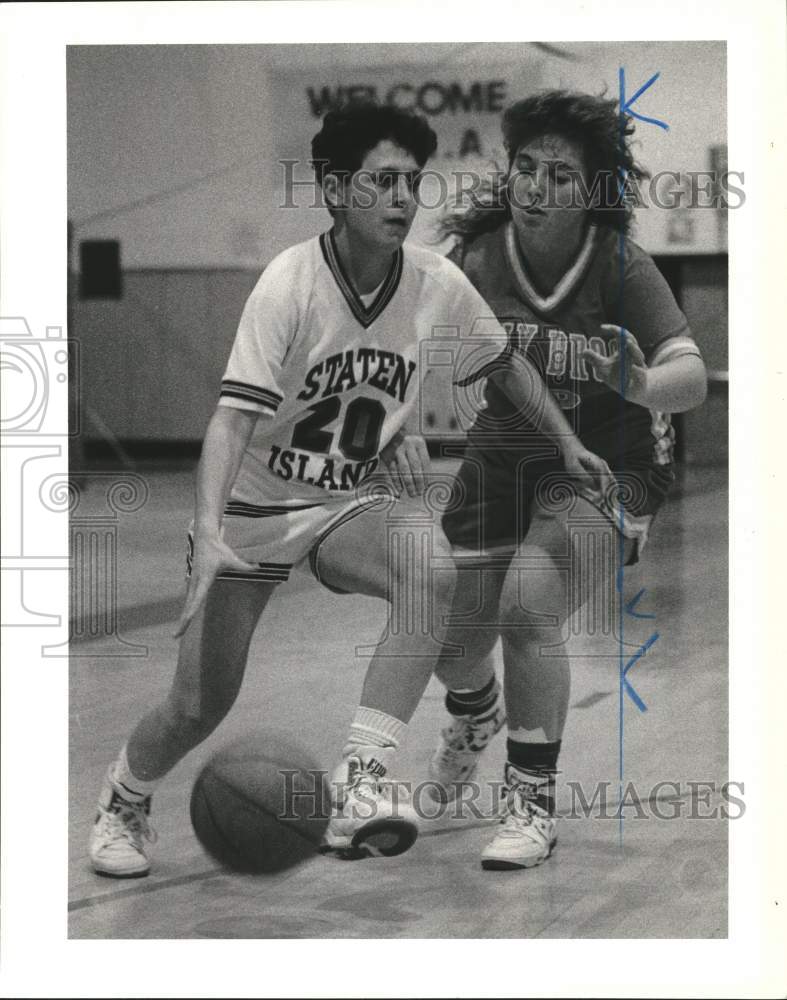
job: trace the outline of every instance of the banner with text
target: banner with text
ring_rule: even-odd
[[[510,103],[535,91],[541,84],[541,65],[524,47],[522,63],[478,66],[464,65],[436,69],[408,66],[391,66],[333,70],[319,69],[277,73],[274,81],[279,125],[278,147],[281,161],[288,161],[290,166],[280,167],[277,188],[281,204],[305,205],[306,183],[314,179],[309,164],[311,139],[320,127],[320,119],[327,111],[350,102],[372,101],[414,110],[424,115],[438,136],[438,147],[419,194],[420,210],[410,238],[419,242],[428,241],[434,221],[446,197],[452,197],[457,187],[457,178],[475,171],[483,176],[505,164],[500,128],[501,114]],[[292,198],[294,180],[297,197]]]

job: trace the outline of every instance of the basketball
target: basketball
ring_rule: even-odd
[[[234,871],[249,873],[272,873],[285,870],[316,854],[328,821],[330,801],[326,776],[308,754],[275,734],[258,734],[237,740],[215,753],[201,771],[193,786],[190,803],[191,822],[201,844],[217,860]]]

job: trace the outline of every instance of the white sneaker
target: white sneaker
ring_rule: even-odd
[[[412,846],[418,836],[418,818],[402,785],[383,780],[387,772],[387,761],[393,752],[390,748],[359,747],[357,751],[344,759],[334,773],[332,780],[332,815],[321,846],[321,852],[332,854],[344,860],[357,860],[374,856],[390,857],[403,853]]]
[[[481,860],[482,868],[490,870],[513,870],[537,866],[549,858],[557,843],[557,819],[532,801],[537,790],[535,785],[520,781],[508,789],[504,813],[498,832],[492,841],[482,851]],[[505,769],[507,782],[512,778],[510,766]]]
[[[89,850],[92,867],[97,874],[119,878],[146,877],[151,869],[147,843],[155,842],[157,836],[148,823],[151,801],[149,796],[141,802],[132,802],[122,797],[108,775],[101,790],[96,818],[91,834]]]
[[[449,724],[441,733],[441,739],[429,763],[429,777],[437,787],[429,786],[433,796],[444,802],[452,801],[460,791],[461,785],[472,780],[476,772],[483,751],[495,735],[502,729],[506,720],[505,710],[500,694],[490,708],[480,716],[468,715],[452,716]]]

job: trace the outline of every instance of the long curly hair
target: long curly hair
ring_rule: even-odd
[[[502,132],[508,159],[507,171],[495,173],[471,194],[469,206],[464,202],[449,204],[438,226],[438,241],[452,234],[467,239],[497,229],[511,217],[507,180],[517,151],[525,142],[549,134],[575,142],[582,150],[588,174],[583,180],[594,198],[588,208],[592,223],[626,233],[630,229],[635,205],[629,184],[649,175],[636,161],[630,146],[635,124],[629,115],[619,114],[617,101],[584,93],[549,89],[510,105],[503,114]]]

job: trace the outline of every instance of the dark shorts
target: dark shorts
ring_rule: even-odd
[[[555,459],[531,458],[526,452],[514,452],[469,444],[455,482],[451,500],[443,516],[443,529],[454,548],[483,553],[515,547],[525,538],[535,510],[548,515],[569,517],[580,496],[594,505],[624,537],[633,539],[636,543],[630,563],[636,562],[646,542],[651,521],[663,502],[674,479],[674,465],[654,465],[648,452],[632,454],[617,466],[610,463],[617,482],[603,495],[590,484],[569,479],[561,462]]]

